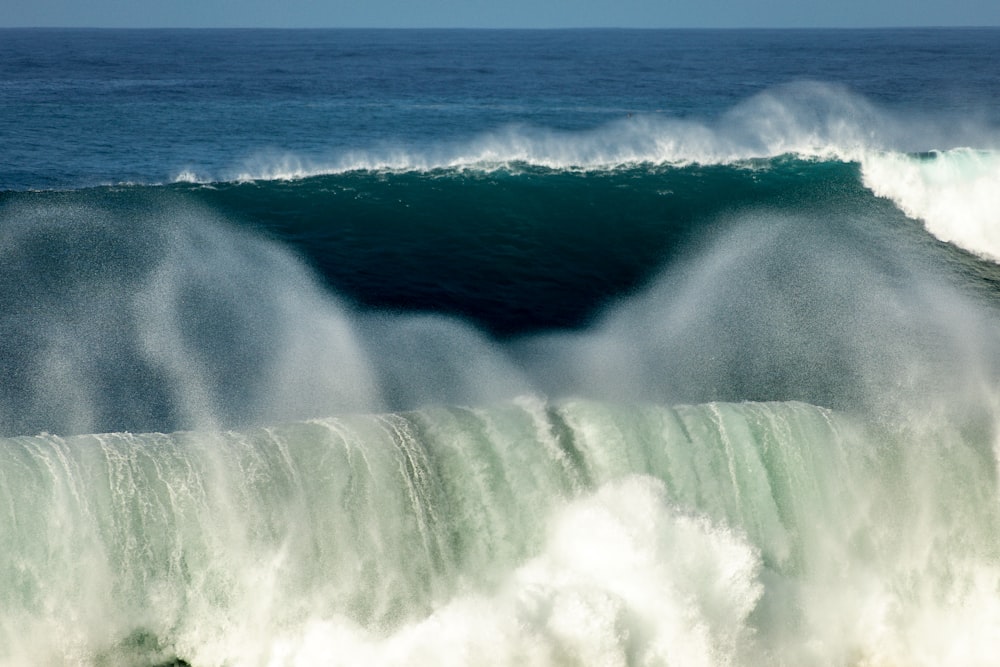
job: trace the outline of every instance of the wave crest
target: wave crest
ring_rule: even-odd
[[[431,145],[399,144],[347,150],[322,157],[275,151],[257,153],[221,173],[210,174],[187,168],[174,175],[178,182],[285,180],[356,171],[431,171],[440,169],[507,170],[528,166],[565,170],[601,170],[640,165],[684,166],[694,164],[732,164],[787,155],[826,160],[859,161],[873,152],[893,151],[913,152],[967,145],[1000,146],[996,129],[941,120],[901,117],[840,86],[816,82],[801,82],[781,86],[748,98],[717,118],[682,118],[649,113],[629,115],[590,130],[568,131],[524,125],[509,125],[474,137]]]
[[[890,199],[908,216],[923,221],[927,230],[940,240],[954,244],[984,258],[1000,263],[1000,152],[961,148],[927,155],[908,155],[896,153],[871,154],[863,162],[863,182],[874,194]]]

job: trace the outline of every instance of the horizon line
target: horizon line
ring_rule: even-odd
[[[320,31],[332,30],[389,31],[601,31],[774,31],[798,31],[821,30],[852,31],[879,30],[970,30],[983,29],[987,30],[1000,28],[1000,24],[982,25],[939,25],[928,24],[924,25],[909,25],[835,26],[826,25],[806,26],[585,26],[506,26],[496,27],[474,26],[259,26],[160,26],[44,25],[26,25],[0,26],[0,30],[173,30],[197,31],[226,30]]]

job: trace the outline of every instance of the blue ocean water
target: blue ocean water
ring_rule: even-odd
[[[996,29],[742,31],[0,30],[0,570],[0,663],[16,665],[777,665],[988,665],[1000,649],[998,470],[1000,339],[1000,30]]]

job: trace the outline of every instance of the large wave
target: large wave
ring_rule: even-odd
[[[331,157],[305,157],[274,150],[249,157],[239,165],[213,173],[200,173],[190,166],[173,175],[174,182],[199,183],[297,179],[350,172],[520,171],[535,168],[589,172],[642,167],[681,167],[689,165],[729,165],[756,168],[766,161],[783,156],[814,160],[854,162],[863,165],[864,183],[877,195],[889,198],[908,215],[922,221],[933,235],[993,261],[1000,255],[1000,242],[994,237],[998,211],[1000,130],[981,118],[904,114],[883,108],[841,86],[816,82],[800,82],[774,88],[742,102],[714,119],[674,118],[653,114],[636,114],[587,131],[558,131],[522,125],[506,127],[474,138],[427,146],[398,145],[348,151]]]
[[[169,664],[179,657],[192,665],[513,664],[937,664],[986,665],[992,660],[1000,607],[997,602],[996,480],[988,441],[961,437],[948,420],[905,431],[867,430],[845,416],[799,403],[673,407],[523,400],[479,409],[446,408],[309,421],[247,432],[16,438],[4,440],[0,450],[5,548],[0,654],[8,664]]]

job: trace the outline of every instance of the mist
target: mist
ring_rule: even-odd
[[[962,252],[937,246],[901,215],[894,224],[909,231],[889,237],[861,206],[837,212],[751,210],[714,217],[690,252],[666,264],[653,278],[598,310],[585,326],[498,339],[456,316],[372,310],[335,294],[293,253],[257,232],[242,229],[181,197],[160,194],[138,201],[111,195],[104,207],[79,205],[70,197],[41,206],[7,205],[0,221],[4,235],[0,281],[0,356],[8,378],[0,390],[0,431],[11,434],[234,428],[350,413],[413,409],[436,404],[481,405],[529,394],[663,404],[738,401],[796,400],[858,413],[881,414],[902,405],[937,399],[968,406],[996,378],[999,347],[995,310],[973,290],[962,289],[949,262],[927,261],[932,253],[962,263]]]

